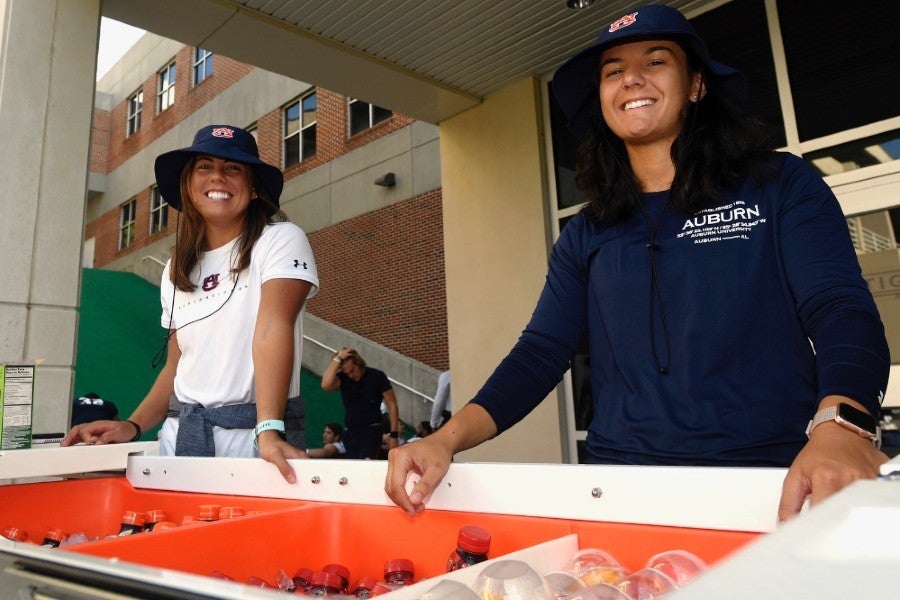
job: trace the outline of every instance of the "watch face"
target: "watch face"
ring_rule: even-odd
[[[876,433],[876,423],[874,418],[866,412],[857,409],[849,404],[842,403],[838,405],[838,419],[856,427],[858,429],[874,436]]]

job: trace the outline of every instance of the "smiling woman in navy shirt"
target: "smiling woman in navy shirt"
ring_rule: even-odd
[[[883,326],[859,267],[842,212],[831,190],[803,159],[770,150],[762,127],[743,112],[746,94],[742,73],[711,59],[705,44],[681,13],[667,6],[644,6],[611,23],[591,47],[571,58],[555,74],[551,88],[579,140],[577,179],[590,203],[566,225],[553,249],[546,283],[531,320],[516,345],[473,399],[433,436],[391,452],[385,491],[410,514],[418,510],[446,472],[453,454],[492,438],[524,418],[560,381],[582,339],[589,343],[594,415],[586,436],[591,463],[791,467],[783,485],[779,519],[796,515],[808,495],[816,503],[858,478],[875,477],[886,458],[872,443],[890,364]],[[422,475],[409,495],[403,487],[410,470]]]

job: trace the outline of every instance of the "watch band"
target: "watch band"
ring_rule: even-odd
[[[864,438],[871,440],[878,446],[880,432],[876,422],[869,414],[845,403],[841,403],[825,408],[817,412],[807,426],[806,433],[809,437],[816,426],[826,422],[832,421]]]
[[[263,431],[275,430],[284,436],[285,430],[285,425],[283,420],[269,419],[270,420],[265,420],[257,424],[254,430],[254,447],[258,449],[258,437]]]

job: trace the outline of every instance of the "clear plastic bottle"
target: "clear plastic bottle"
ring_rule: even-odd
[[[317,571],[313,573],[310,583],[310,587],[306,590],[306,595],[315,597],[330,596],[334,596],[341,593],[341,579],[338,575],[324,571]]]
[[[491,539],[491,534],[483,528],[473,525],[467,525],[460,528],[457,539],[457,547],[450,555],[447,562],[447,568],[448,572],[471,566],[487,560]]]
[[[384,582],[391,586],[399,587],[403,586],[412,585],[414,578],[414,566],[411,560],[404,558],[395,558],[387,561],[384,566]]]
[[[125,536],[142,532],[147,519],[146,513],[133,511],[126,511],[121,518],[121,522],[120,529],[117,535],[120,536]]]

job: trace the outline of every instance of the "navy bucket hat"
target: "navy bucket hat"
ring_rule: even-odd
[[[251,166],[255,171],[268,198],[278,207],[284,183],[283,173],[280,169],[260,160],[256,140],[248,131],[229,125],[211,125],[198,130],[191,146],[161,154],[156,158],[154,169],[159,190],[168,204],[177,210],[181,210],[180,178],[185,167],[194,156],[201,154],[242,163]],[[270,208],[269,213],[274,214],[275,210]]]
[[[677,9],[662,5],[647,5],[635,9],[612,22],[598,37],[594,44],[570,58],[556,72],[552,80],[553,93],[567,118],[569,131],[579,139],[587,132],[594,105],[598,102],[597,78],[600,54],[606,49],[615,45],[643,39],[669,39],[682,43],[702,64],[707,72],[706,85],[740,106],[746,105],[747,87],[744,75],[740,71],[711,59],[705,43],[688,20]]]

